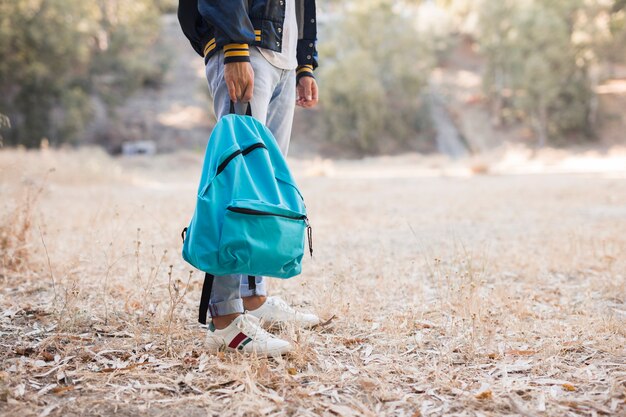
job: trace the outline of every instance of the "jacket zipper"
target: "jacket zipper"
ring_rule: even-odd
[[[228,207],[227,210],[238,213],[243,214],[249,215],[272,216],[280,217],[298,220],[302,220],[305,222],[307,233],[307,237],[310,255],[312,258],[313,254],[312,228],[308,219],[307,215],[297,216],[291,216],[273,213],[252,209],[237,207]]]

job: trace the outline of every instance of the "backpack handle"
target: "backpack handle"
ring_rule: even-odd
[[[236,114],[234,102],[231,99],[230,101],[229,114]],[[247,106],[247,108],[245,114],[245,115],[250,116],[252,117],[251,106],[251,105],[248,101]]]

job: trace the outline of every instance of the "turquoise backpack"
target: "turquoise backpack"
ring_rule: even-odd
[[[223,116],[214,128],[207,145],[194,215],[188,227],[183,232],[183,258],[197,269],[216,276],[233,274],[260,275],[281,278],[289,278],[300,274],[306,235],[309,239],[309,250],[312,257],[311,231],[303,198],[289,170],[286,162],[271,132],[262,123],[250,116],[250,107],[246,116],[234,114],[234,107],[231,102],[231,114]]]

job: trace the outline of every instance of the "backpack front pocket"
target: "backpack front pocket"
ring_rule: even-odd
[[[249,201],[239,200],[232,203],[226,210],[219,246],[219,263],[222,268],[250,275],[265,275],[282,278],[289,278],[300,273],[304,248],[305,232],[308,226],[308,221],[305,214],[295,212],[280,206],[273,205],[258,201]]]

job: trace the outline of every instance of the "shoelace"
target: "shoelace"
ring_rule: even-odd
[[[259,342],[265,342],[273,337],[273,336],[262,328],[258,319],[255,317],[248,314],[244,314],[242,319],[238,325],[239,329],[253,339]]]
[[[295,310],[290,306],[283,300],[279,298],[269,298],[268,302],[280,308],[288,313],[293,314],[295,313]]]

